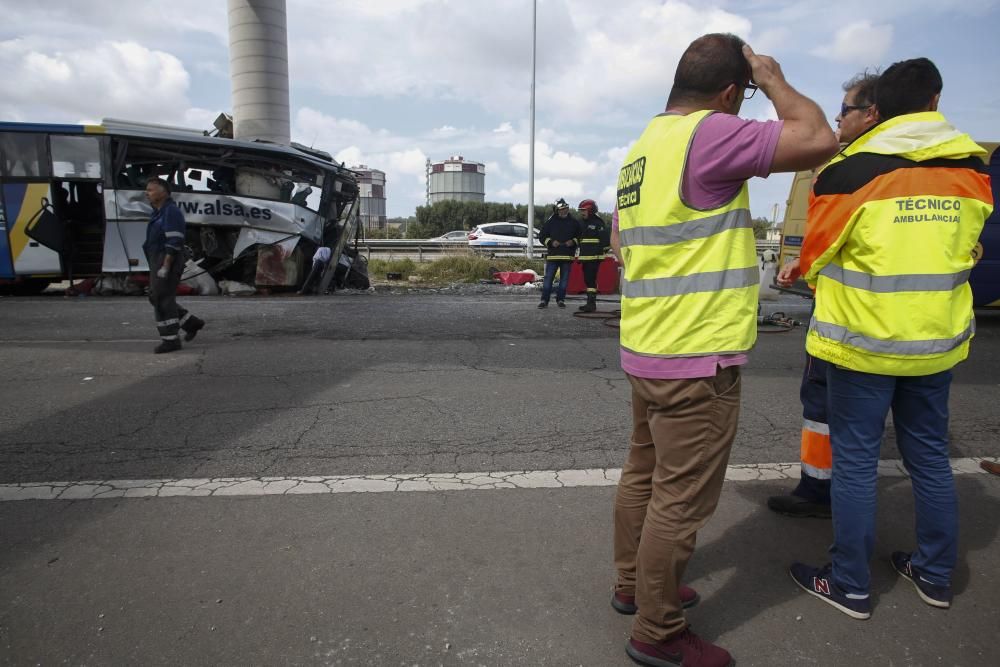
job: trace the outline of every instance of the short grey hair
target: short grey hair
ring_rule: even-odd
[[[875,88],[880,76],[878,72],[865,70],[844,83],[842,87],[845,93],[855,90],[854,103],[858,106],[869,106],[875,104]]]

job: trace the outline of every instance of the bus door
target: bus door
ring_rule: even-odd
[[[47,240],[39,238],[45,244],[61,253],[66,272],[71,278],[100,275],[102,268],[106,225],[103,178],[105,173],[104,138],[96,136],[54,135],[50,137],[52,164],[54,210],[61,223],[58,232],[52,232]]]
[[[11,279],[17,277],[52,277],[61,275],[60,253],[32,237],[33,230],[43,234],[55,229],[58,234],[58,220],[54,214],[50,184],[51,166],[48,157],[46,135],[42,133],[4,132],[0,134],[0,179],[2,194],[0,198],[4,232],[0,241],[0,278]]]

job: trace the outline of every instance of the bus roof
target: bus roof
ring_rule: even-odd
[[[307,162],[323,170],[354,176],[353,172],[334,159],[327,160],[320,156],[320,151],[303,151],[294,147],[266,142],[250,141],[210,136],[199,130],[163,125],[149,124],[113,119],[104,119],[100,125],[86,124],[60,124],[0,122],[0,132],[15,132],[38,133],[107,135],[178,142],[215,147],[241,148],[278,157],[293,158]]]

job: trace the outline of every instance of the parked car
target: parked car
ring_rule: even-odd
[[[429,239],[429,241],[442,242],[467,242],[469,232],[464,230],[453,230],[455,231],[450,231],[440,236]]]
[[[468,233],[468,244],[471,249],[481,251],[493,251],[508,248],[523,248],[527,247],[528,226],[522,223],[506,222],[496,222],[479,225]],[[534,248],[541,250],[545,247],[537,240],[537,229],[535,229]]]

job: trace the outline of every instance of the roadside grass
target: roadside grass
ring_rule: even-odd
[[[489,258],[467,252],[443,257],[432,261],[419,263],[409,258],[399,259],[371,258],[368,265],[368,275],[373,282],[382,283],[386,281],[388,273],[400,273],[402,281],[410,281],[410,276],[416,276],[416,282],[424,284],[475,283],[485,279],[491,279],[493,271],[513,271],[531,269],[540,274],[544,271],[544,261],[513,257]]]

